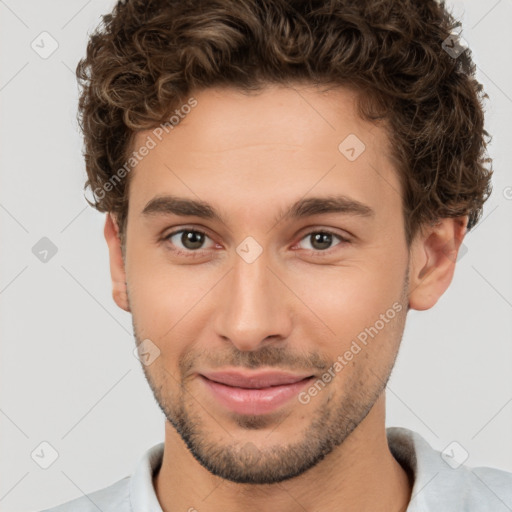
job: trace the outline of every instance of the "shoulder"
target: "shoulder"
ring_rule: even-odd
[[[491,467],[474,467],[462,465],[454,469],[450,467],[444,468],[440,466],[438,473],[433,475],[430,492],[425,493],[425,502],[432,506],[439,506],[445,499],[447,503],[452,503],[462,512],[510,512],[512,508],[512,473]]]
[[[403,467],[409,468],[415,478],[408,512],[429,512],[441,509],[465,512],[510,512],[512,508],[512,473],[492,467],[474,467],[465,464],[468,454],[459,443],[454,442],[447,446],[442,452],[435,449],[418,433],[401,427],[392,427],[387,429],[389,447],[394,456]]]
[[[98,512],[99,509],[103,512],[131,512],[129,493],[130,475],[109,486],[51,508],[40,512]]]
[[[131,512],[144,510],[148,512],[162,512],[153,485],[153,476],[160,466],[163,458],[164,444],[163,442],[150,447],[139,460],[132,474],[117,481],[109,486],[51,508],[40,512]]]
[[[465,496],[465,501],[468,512],[509,512],[512,508],[512,473],[494,468],[486,467],[476,467],[462,466],[461,468],[464,478],[459,479],[463,482],[461,489]]]

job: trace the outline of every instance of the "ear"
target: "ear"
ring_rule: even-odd
[[[443,218],[436,224],[427,228],[417,235],[411,245],[410,253],[409,282],[409,307],[416,310],[426,310],[432,308],[451,283],[453,277],[459,249],[467,230],[468,216],[453,218]]]
[[[115,303],[123,310],[130,312],[127,293],[125,268],[122,254],[121,243],[117,221],[111,213],[107,213],[104,231],[104,235],[108,246],[110,263],[110,269],[112,281],[112,292]]]

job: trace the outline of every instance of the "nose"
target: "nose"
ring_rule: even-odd
[[[291,299],[291,293],[275,274],[279,274],[274,268],[270,269],[268,259],[264,251],[255,261],[249,263],[236,254],[233,268],[225,278],[219,290],[219,295],[214,324],[217,335],[228,340],[241,351],[256,351],[269,342],[275,343],[289,337],[292,328]]]

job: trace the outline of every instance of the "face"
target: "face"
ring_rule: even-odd
[[[406,246],[399,180],[390,161],[385,128],[361,120],[355,112],[355,93],[342,88],[324,92],[314,88],[269,87],[251,96],[232,89],[209,89],[193,95],[198,104],[160,141],[152,131],[137,133],[135,148],[143,146],[149,136],[157,143],[137,165],[131,175],[124,269],[127,289],[126,309],[132,312],[136,343],[144,342],[160,355],[143,369],[160,408],[196,458],[209,471],[233,482],[274,483],[301,474],[342,443],[369,413],[385,387],[400,345],[408,304],[408,250]],[[265,380],[243,380],[253,390],[212,382],[220,372],[234,372],[236,377],[261,376],[273,381],[273,390]],[[282,372],[295,384],[276,383],[269,372]],[[183,201],[201,201],[201,210]]]

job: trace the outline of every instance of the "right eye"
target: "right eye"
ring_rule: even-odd
[[[162,239],[171,243],[171,245],[179,248],[171,248],[171,250],[176,252],[178,255],[182,255],[188,257],[194,257],[197,255],[202,255],[202,251],[207,250],[200,247],[204,244],[205,238],[210,238],[205,232],[195,229],[182,229],[174,231]],[[181,243],[181,247],[177,245]],[[213,246],[215,246],[214,242]]]

